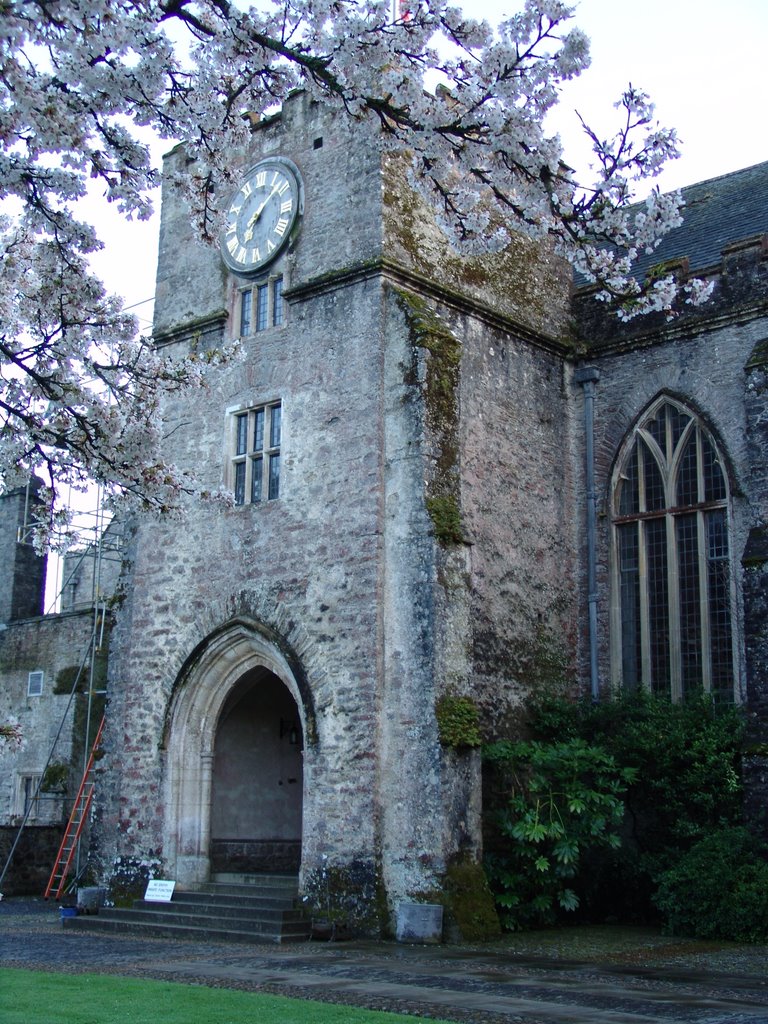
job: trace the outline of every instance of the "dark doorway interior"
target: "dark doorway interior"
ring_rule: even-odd
[[[302,800],[302,732],[297,706],[289,691],[279,678],[261,667],[248,672],[234,688],[222,711],[216,732],[211,809],[211,867],[214,872],[298,872],[301,855]]]

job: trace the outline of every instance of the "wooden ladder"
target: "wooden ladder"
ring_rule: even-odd
[[[106,717],[102,717],[64,835],[58,851],[55,863],[44,894],[46,900],[52,895],[58,900],[64,892],[66,880],[86,821],[93,797],[95,783],[91,777],[93,764],[101,739]]]

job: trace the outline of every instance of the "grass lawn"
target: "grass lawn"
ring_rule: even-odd
[[[74,975],[0,968],[0,1021],[4,1024],[399,1024],[413,1017],[262,994],[158,981],[90,974]]]

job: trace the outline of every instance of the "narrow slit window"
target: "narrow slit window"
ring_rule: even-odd
[[[284,314],[282,293],[283,283],[282,278],[276,278],[272,284],[272,321],[274,326],[279,326],[283,324],[284,320]]]
[[[249,289],[241,293],[241,303],[240,332],[241,336],[247,336],[251,334],[252,322],[252,305],[253,295],[252,290]]]
[[[268,312],[269,288],[267,284],[258,286],[256,293],[255,327],[257,333],[263,331],[268,327]]]

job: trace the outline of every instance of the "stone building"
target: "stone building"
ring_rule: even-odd
[[[183,520],[139,520],[125,536],[122,596],[111,641],[108,709],[93,839],[94,860],[106,874],[117,857],[160,856],[167,877],[192,888],[217,871],[296,871],[307,890],[333,868],[370,907],[433,891],[455,858],[482,856],[482,801],[478,751],[441,742],[440,711],[469,697],[485,738],[515,733],[526,694],[547,686],[604,693],[615,687],[645,686],[677,697],[700,685],[720,699],[749,701],[758,752],[766,724],[766,424],[768,163],[688,189],[688,217],[654,259],[715,280],[714,298],[703,309],[622,326],[572,283],[569,268],[538,243],[518,238],[503,254],[457,257],[408,186],[405,167],[358,139],[334,112],[297,93],[278,115],[255,125],[249,151],[231,155],[239,177],[219,252],[196,245],[182,200],[170,185],[173,169],[187,158],[180,147],[166,158],[154,338],[168,356],[217,349],[241,338],[241,353],[216,372],[207,390],[170,401],[165,411],[168,455],[215,494],[224,487],[235,499],[192,505]],[[0,633],[0,647],[30,622],[31,618]],[[766,761],[754,754],[754,794]]]
[[[0,872],[4,872],[2,892],[41,892],[51,871],[67,816],[79,785],[87,755],[104,708],[110,618],[103,597],[94,591],[94,551],[90,548],[66,556],[63,576],[65,581],[59,612],[46,615],[46,560],[36,554],[31,541],[31,509],[35,501],[35,486],[13,489],[0,499],[0,722],[18,721],[25,741],[20,749],[0,747]],[[118,563],[104,557],[104,583],[114,588]]]

